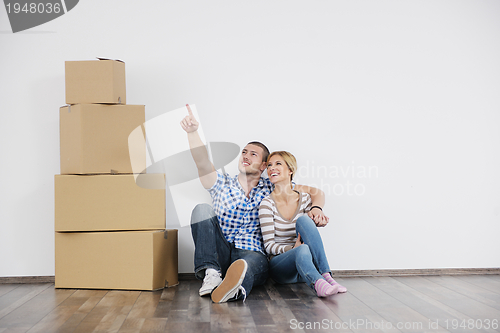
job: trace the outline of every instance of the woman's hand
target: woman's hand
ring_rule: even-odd
[[[296,241],[293,247],[293,248],[297,248],[298,246],[302,245],[300,234],[299,233]]]
[[[308,216],[313,220],[317,227],[323,227],[327,225],[329,221],[329,218],[325,215],[324,214],[322,210],[318,208],[313,208],[312,210],[308,212]]]

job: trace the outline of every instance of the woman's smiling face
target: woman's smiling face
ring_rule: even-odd
[[[283,158],[279,154],[275,154],[269,159],[267,167],[267,171],[270,181],[274,184],[281,181],[291,182],[291,172]]]

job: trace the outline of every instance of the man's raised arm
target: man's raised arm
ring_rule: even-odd
[[[293,188],[299,191],[305,193],[309,193],[311,197],[312,205],[313,209],[310,210],[308,214],[318,227],[324,227],[329,222],[329,218],[323,213],[322,209],[325,203],[325,195],[323,191],[317,188],[304,185],[297,185]]]
[[[214,185],[217,179],[217,175],[214,167],[209,158],[207,150],[202,141],[197,130],[198,130],[199,124],[193,115],[189,106],[187,103],[188,115],[181,122],[181,127],[188,133],[188,140],[192,155],[198,170],[200,180],[205,189],[209,189]]]

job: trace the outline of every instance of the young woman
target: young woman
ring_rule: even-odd
[[[292,186],[292,178],[297,169],[296,158],[291,154],[284,151],[277,151],[269,155],[267,162],[267,171],[270,181],[275,185],[272,193],[262,200],[259,211],[259,219],[264,242],[264,248],[270,258],[269,268],[271,278],[276,282],[281,284],[301,282],[307,283],[316,293],[320,297],[324,297],[348,290],[336,282],[332,277],[320,235],[314,222],[307,214],[311,209],[311,199],[309,194],[296,191]]]

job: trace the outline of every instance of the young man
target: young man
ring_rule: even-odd
[[[264,284],[268,276],[268,261],[263,249],[263,242],[258,217],[259,204],[272,190],[272,183],[266,178],[260,176],[266,168],[266,163],[269,152],[266,146],[259,142],[250,142],[242,150],[238,164],[239,174],[234,178],[216,171],[209,159],[207,151],[197,132],[199,124],[187,104],[188,114],[181,122],[181,126],[187,133],[192,155],[197,167],[201,183],[209,192],[212,198],[213,208],[206,204],[197,205],[192,213],[191,226],[192,234],[195,245],[195,276],[204,282],[199,291],[200,296],[211,294],[212,302],[219,303],[240,299],[244,300],[253,287]],[[324,207],[324,194],[321,190],[297,184],[296,189],[310,194],[313,206]],[[319,208],[314,208],[309,214],[319,227],[328,224],[328,219]]]

